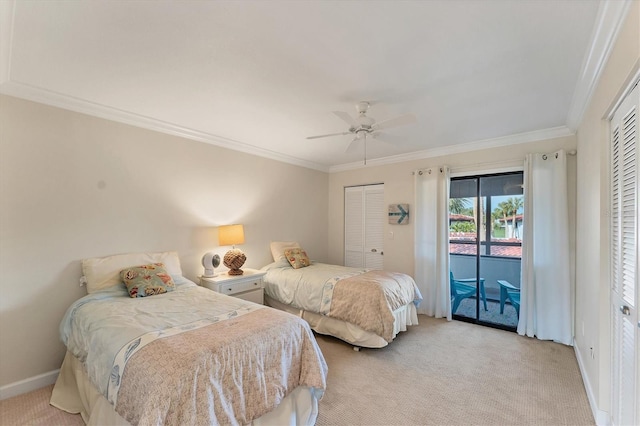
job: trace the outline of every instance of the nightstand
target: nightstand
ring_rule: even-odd
[[[266,272],[247,268],[243,268],[244,274],[232,276],[222,272],[214,277],[200,277],[200,285],[216,292],[228,295],[260,304],[264,304],[263,289],[263,283],[262,278]]]

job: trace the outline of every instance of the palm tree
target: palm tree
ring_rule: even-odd
[[[516,238],[515,232],[516,230],[516,218],[518,210],[524,205],[523,197],[513,197],[509,199],[512,208],[513,220],[513,228],[512,234],[513,232],[512,238]]]
[[[499,210],[502,215],[504,223],[505,229],[505,238],[507,238],[508,237],[507,232],[507,216],[512,213],[511,212],[511,207],[509,201],[509,200],[499,203],[499,204],[496,210]]]
[[[494,232],[496,225],[499,221],[499,220],[502,216],[503,212],[500,208],[495,208],[491,214],[491,235],[494,236]]]
[[[469,200],[466,198],[450,198],[449,201],[449,209],[450,213],[459,214],[463,214],[463,212],[467,209],[469,204]]]

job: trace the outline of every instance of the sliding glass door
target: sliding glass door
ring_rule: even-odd
[[[524,218],[523,172],[452,178],[450,188],[449,213],[450,247],[450,276],[453,318],[513,330],[517,327],[519,311],[522,238],[521,231]]]

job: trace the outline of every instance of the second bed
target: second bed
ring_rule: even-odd
[[[274,262],[262,268],[266,273],[264,277],[266,303],[275,308],[297,314],[307,321],[313,330],[321,334],[332,335],[351,344],[355,347],[380,348],[389,344],[399,332],[407,330],[407,326],[418,324],[416,309],[422,298],[413,278],[406,274],[386,271],[354,268],[309,261],[304,251],[295,243],[278,242],[271,245]]]

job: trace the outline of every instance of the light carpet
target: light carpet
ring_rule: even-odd
[[[563,345],[521,337],[516,334],[456,321],[437,320],[420,315],[420,324],[401,334],[386,348],[354,351],[351,346],[334,338],[318,335],[317,339],[329,366],[328,388],[320,404],[318,426],[331,425],[595,425],[591,413],[573,349]],[[52,385],[38,390],[0,402],[0,425],[83,425],[81,416],[67,414],[48,405]]]

